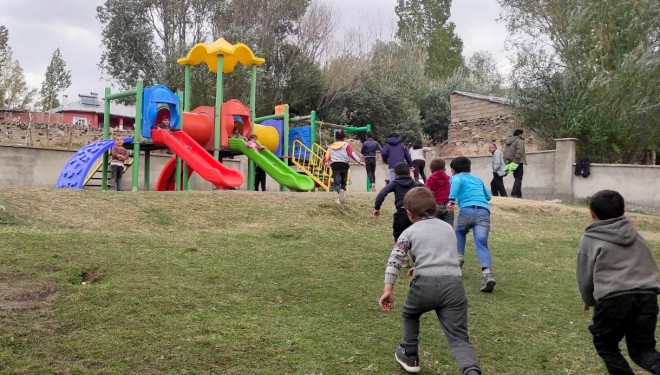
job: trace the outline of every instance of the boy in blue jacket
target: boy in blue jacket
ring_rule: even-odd
[[[496,283],[492,270],[490,250],[487,244],[490,226],[490,209],[489,202],[492,196],[481,179],[471,174],[471,161],[466,157],[457,157],[451,161],[450,165],[453,175],[450,180],[450,191],[447,209],[452,211],[456,203],[460,208],[455,228],[458,243],[457,247],[460,265],[464,264],[464,256],[467,233],[472,229],[477,254],[480,262],[482,273],[482,280],[479,291],[489,293],[493,291]]]

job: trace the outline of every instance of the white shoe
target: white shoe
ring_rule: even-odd
[[[338,203],[340,204],[344,204],[345,202],[345,189],[344,191],[343,189],[339,191]]]

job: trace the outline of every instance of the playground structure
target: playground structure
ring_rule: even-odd
[[[135,136],[124,138],[125,145],[133,147],[132,154],[137,156],[144,152],[144,190],[149,190],[150,151],[168,148],[175,154],[163,168],[156,184],[156,190],[190,190],[193,171],[220,189],[239,188],[245,181],[243,174],[222,164],[222,157],[244,154],[249,159],[247,188],[253,191],[255,163],[284,188],[307,192],[318,187],[326,191],[330,189],[332,179],[329,167],[321,161],[326,150],[316,142],[317,125],[321,124],[345,128],[346,133],[368,131],[372,127],[346,127],[317,121],[315,111],[308,116],[290,118],[288,105],[277,106],[273,115],[256,117],[255,110],[257,67],[266,61],[258,57],[244,44],[231,44],[221,38],[211,44],[197,43],[185,57],[176,61],[184,67],[184,91],[181,97],[162,84],[144,88],[142,80],[138,80],[135,90],[112,94],[110,88],[106,88],[103,140],[89,144],[74,154],[64,167],[56,184],[58,188],[82,189],[99,169],[102,176],[101,189],[108,190],[108,153],[114,143],[110,136],[109,115],[110,101],[132,96],[136,98]],[[203,106],[190,110],[190,67],[203,63],[216,75],[215,107]],[[239,63],[251,68],[250,102],[249,107],[234,98],[223,103],[223,74],[232,72]],[[232,138],[235,121],[243,138],[256,133],[264,149],[259,151],[251,149],[242,138]],[[135,157],[127,166],[132,166],[132,191],[138,191],[139,158]],[[159,127],[164,116],[170,117],[170,130]],[[290,122],[308,121],[306,125],[290,129]],[[299,170],[294,170],[289,163]]]

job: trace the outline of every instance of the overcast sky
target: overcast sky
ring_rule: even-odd
[[[66,91],[71,101],[77,100],[79,93],[97,92],[102,96],[104,88],[107,84],[97,66],[103,49],[100,36],[101,24],[96,18],[96,7],[103,4],[105,0],[61,0],[57,1],[35,0],[0,0],[0,25],[7,26],[14,59],[18,60],[23,68],[28,85],[39,89],[44,78],[45,72],[55,49],[59,47],[68,68],[72,73],[72,86]],[[500,8],[495,0],[453,0],[451,20],[455,23],[457,34],[464,42],[464,56],[469,56],[476,51],[485,50],[489,51],[506,71],[508,66],[504,44],[506,33],[504,25],[495,21],[499,16]],[[394,11],[396,0],[335,0],[331,2],[341,15],[343,30],[355,27],[366,29],[378,28],[383,38],[392,36],[397,21]]]

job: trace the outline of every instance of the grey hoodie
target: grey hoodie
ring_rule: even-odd
[[[594,306],[596,301],[622,294],[631,293],[660,293],[660,281],[658,277],[658,269],[647,242],[639,234],[627,218],[623,217],[597,221],[587,227],[584,234],[577,253],[576,277],[579,291],[583,302],[589,306]]]

